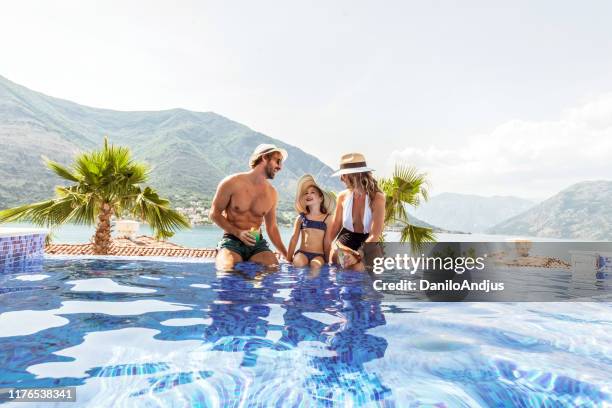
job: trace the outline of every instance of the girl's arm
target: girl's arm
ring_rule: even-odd
[[[292,237],[291,237],[287,252],[287,258],[286,256],[287,261],[292,262],[293,256],[299,240],[300,232],[301,218],[302,217],[298,216],[295,221],[294,225],[294,229]]]
[[[367,243],[373,242],[375,243],[379,241],[384,229],[385,203],[385,195],[379,191],[376,195],[373,207],[372,224],[369,237],[364,241]]]

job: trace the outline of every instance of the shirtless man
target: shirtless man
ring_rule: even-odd
[[[278,193],[268,180],[273,179],[282,167],[282,163],[287,157],[287,151],[270,144],[262,144],[257,146],[250,158],[250,171],[231,175],[222,180],[217,188],[210,212],[210,219],[226,232],[218,245],[219,250],[216,259],[217,268],[221,270],[231,270],[237,262],[250,261],[260,263],[267,266],[277,265],[278,261],[261,234],[261,225],[264,220],[267,233],[271,241],[282,256],[286,258],[287,252],[280,235],[276,219],[276,209],[278,198]]]

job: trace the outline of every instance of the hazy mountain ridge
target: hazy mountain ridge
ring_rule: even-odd
[[[491,228],[487,232],[495,234],[524,235],[557,238],[563,238],[589,240],[612,240],[612,181],[586,181],[572,185],[534,207]]]
[[[338,179],[329,177],[333,170],[315,157],[297,148],[253,130],[239,123],[212,112],[195,112],[182,109],[126,112],[87,107],[76,103],[52,97],[27,89],[0,76],[0,176],[4,181],[0,186],[0,209],[50,197],[58,180],[42,165],[41,154],[63,163],[69,163],[76,152],[100,146],[105,135],[114,143],[130,146],[136,158],[146,161],[152,166],[150,183],[164,194],[173,197],[184,195],[211,196],[218,182],[228,174],[248,170],[248,158],[255,146],[261,143],[274,143],[288,150],[289,158],[274,182],[281,195],[281,200],[288,202],[293,200],[297,178],[306,173],[312,173],[325,188],[338,191],[344,188]]]
[[[428,202],[424,202],[416,209],[411,209],[411,213],[417,217],[429,223],[436,225],[441,228],[453,231],[476,232],[484,232],[489,228],[532,207],[535,203],[529,200],[510,196],[501,196],[485,197],[476,195],[452,193],[442,193],[431,197]]]

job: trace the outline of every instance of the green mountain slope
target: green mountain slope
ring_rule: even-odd
[[[612,240],[612,181],[588,181],[575,184],[530,209],[491,228],[487,232],[496,234],[519,235],[524,235],[557,238],[567,238],[587,240]]]
[[[296,147],[254,131],[243,125],[212,112],[195,112],[179,109],[160,111],[126,112],[92,108],[41,94],[14,83],[0,76],[0,195],[0,209],[49,197],[58,181],[44,166],[40,157],[44,155],[63,163],[69,163],[76,152],[99,146],[106,134],[113,143],[130,146],[136,158],[146,161],[152,166],[151,183],[164,194],[180,202],[189,198],[210,198],[220,180],[230,173],[248,170],[248,158],[255,146],[261,143],[273,143],[285,148],[289,153],[289,158],[274,183],[281,195],[281,201],[288,203],[294,199],[296,181],[303,174],[311,172],[325,188],[338,191],[344,188],[337,178],[330,178],[332,169],[313,156]]]

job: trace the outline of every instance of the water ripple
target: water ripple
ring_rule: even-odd
[[[609,303],[426,303],[385,301],[370,289],[368,275],[325,268],[315,272],[283,265],[276,274],[252,264],[241,265],[237,272],[216,272],[212,263],[192,263],[91,259],[46,260],[44,285],[36,286],[16,275],[0,276],[0,387],[13,386],[49,387],[70,385],[78,387],[79,400],[75,406],[117,407],[154,406],[250,407],[289,406],[473,407],[478,406],[601,406],[612,404],[609,377],[612,367],[612,336]],[[565,279],[560,272],[541,285],[561,285]]]

